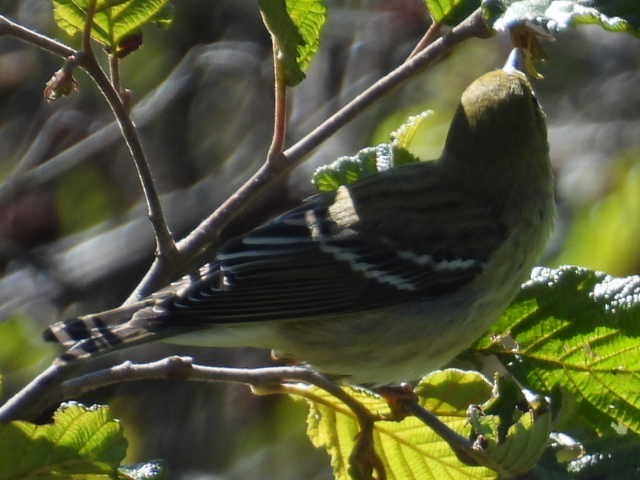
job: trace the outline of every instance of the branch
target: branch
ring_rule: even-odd
[[[41,415],[51,403],[52,398],[49,396],[49,392],[54,390],[58,387],[65,376],[72,368],[70,364],[60,364],[55,362],[45,370],[3,404],[0,408],[0,423],[7,423],[10,421],[18,419],[30,419]]]
[[[170,265],[176,262],[177,252],[172,235],[167,224],[152,174],[141,142],[136,128],[129,114],[128,110],[122,102],[119,94],[109,80],[93,56],[82,57],[81,65],[93,79],[108,103],[118,123],[122,134],[134,162],[147,204],[148,217],[152,224],[156,235],[156,261]]]
[[[69,380],[63,381],[79,364],[55,362],[47,369],[15,395],[0,408],[0,424],[19,419],[30,419],[38,416],[48,409],[68,399],[77,398],[88,392],[111,385],[144,380],[182,380],[186,381],[239,383],[247,385],[257,394],[290,393],[304,396],[304,391],[297,384],[302,383],[318,387],[342,401],[353,413],[361,427],[361,431],[350,460],[352,466],[365,474],[364,478],[373,478],[371,474],[375,469],[380,480],[384,480],[386,476],[383,464],[373,449],[373,424],[378,418],[372,414],[361,404],[336,384],[314,370],[304,367],[272,367],[249,369],[212,367],[193,364],[191,357],[172,356],[155,362],[136,364],[128,361],[116,366],[85,374]]]
[[[450,428],[440,420],[432,413],[419,404],[417,397],[409,399],[403,399],[399,400],[406,411],[420,420],[444,440],[445,440],[463,463],[475,465],[481,465],[490,468],[499,474],[500,478],[508,478],[509,476],[499,464],[483,451],[475,448],[472,442]]]
[[[0,16],[0,35],[10,34],[28,43],[39,46],[66,59],[75,58],[82,69],[93,79],[109,105],[119,125],[120,130],[134,162],[147,204],[149,221],[151,221],[156,237],[156,261],[169,269],[173,269],[178,257],[176,246],[166,221],[147,159],[135,126],[130,117],[128,110],[122,102],[119,94],[109,80],[95,58],[90,43],[90,35],[95,0],[89,3],[87,14],[87,21],[83,36],[83,52],[79,52],[54,40],[25,28],[9,20],[5,16]]]
[[[24,27],[8,19],[8,18],[0,14],[0,36],[5,35],[11,35],[25,42],[38,47],[65,59],[77,53],[74,49],[62,43]]]
[[[439,33],[442,25],[441,23],[434,20],[432,22],[427,30],[424,35],[416,45],[407,58],[407,60],[413,58],[420,52],[430,45],[435,39]]]
[[[273,165],[266,163],[233,195],[204,220],[188,235],[177,243],[177,249],[183,258],[193,258],[205,249],[214,245],[219,239],[224,228],[246,210],[252,202],[256,202],[266,190],[280,180],[302,161],[304,157],[369,106],[408,79],[450,51],[456,45],[469,38],[485,38],[490,32],[479,8],[453,29],[449,34],[436,40],[426,48],[380,79],[295,144],[281,153],[285,160]],[[168,282],[177,272],[166,270],[156,260],[150,269],[127,301],[131,302],[143,298]]]

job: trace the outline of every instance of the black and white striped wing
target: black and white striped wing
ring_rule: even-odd
[[[432,236],[437,244],[420,249],[407,249],[383,235],[357,228],[341,228],[332,220],[327,202],[316,201],[286,214],[240,238],[229,243],[217,254],[216,261],[202,268],[197,279],[187,277],[173,287],[179,292],[177,296],[172,292],[161,302],[178,324],[221,323],[284,319],[332,313],[361,311],[412,300],[433,297],[453,292],[476,277],[482,270],[488,255],[480,257],[471,248],[469,256],[460,255],[461,248],[456,247],[450,256],[440,237]],[[487,212],[479,211],[475,214],[482,217],[483,234],[494,237],[491,243],[497,246],[502,240],[502,230],[499,225],[486,225]],[[470,232],[461,227],[458,231],[449,225],[449,235],[463,235],[465,242]],[[465,225],[474,225],[466,215]]]
[[[46,339],[59,342],[69,349],[61,358],[72,360],[156,339],[207,328],[215,324],[268,321],[364,311],[414,300],[432,298],[454,293],[481,273],[488,259],[504,240],[504,228],[492,218],[491,213],[454,194],[440,192],[434,199],[405,205],[399,214],[380,211],[395,207],[382,199],[378,204],[370,199],[356,215],[334,210],[339,200],[329,196],[319,196],[244,236],[227,243],[212,262],[137,304],[53,324],[45,334]],[[420,236],[413,231],[410,242],[400,229],[414,229],[419,227]],[[406,191],[407,195],[414,196],[416,192]]]

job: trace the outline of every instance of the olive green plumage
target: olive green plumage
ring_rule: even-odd
[[[97,355],[119,348],[167,337],[173,341],[218,347],[245,346],[272,348],[311,364],[321,371],[356,383],[385,384],[412,380],[429,371],[443,366],[478,338],[510,303],[544,249],[554,218],[553,186],[544,115],[524,74],[514,70],[499,70],[481,76],[464,91],[439,160],[399,167],[339,188],[334,194],[322,194],[224,246],[207,265],[139,304],[52,324],[46,336],[66,346],[65,361]]]

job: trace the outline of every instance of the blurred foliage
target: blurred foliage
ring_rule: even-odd
[[[17,314],[0,322],[0,372],[11,372],[11,382],[23,382],[33,377],[43,366],[47,361],[51,360],[56,349],[52,346],[43,346],[40,327],[29,318]]]
[[[614,172],[610,173],[608,192],[592,204],[586,205],[578,210],[565,242],[565,247],[554,261],[555,264],[577,264],[619,275],[635,273],[640,271],[640,248],[638,242],[640,235],[640,150],[634,149],[623,153],[612,159]]]
[[[113,217],[117,211],[113,187],[99,170],[90,165],[85,165],[76,169],[62,179],[57,186],[55,199],[60,225],[61,233],[66,235],[78,232]]]

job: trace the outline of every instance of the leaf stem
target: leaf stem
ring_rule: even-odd
[[[419,41],[409,55],[408,54],[407,60],[412,58],[431,44],[435,40],[439,33],[442,25],[441,23],[434,20],[432,22],[422,38]]]
[[[91,33],[93,26],[93,18],[95,14],[96,6],[96,0],[89,0],[87,7],[86,13],[85,26],[83,33],[82,49],[85,55],[89,55],[93,56],[93,52],[91,44]]]
[[[267,154],[266,162],[276,168],[280,164],[287,160],[281,156],[284,148],[286,133],[286,84],[284,63],[276,37],[272,34],[274,73],[274,125],[272,141]]]
[[[421,405],[416,397],[409,399],[404,399],[400,400],[404,409],[409,413],[416,417],[431,429],[444,440],[446,441],[459,458],[463,463],[468,463],[485,466],[493,470],[499,474],[501,478],[509,478],[510,476],[499,464],[483,451],[475,448],[471,441],[456,432],[450,428],[435,415]]]
[[[120,60],[114,53],[108,54],[109,66],[109,75],[111,83],[113,87],[119,95],[123,104],[124,99],[122,93],[120,82]]]

